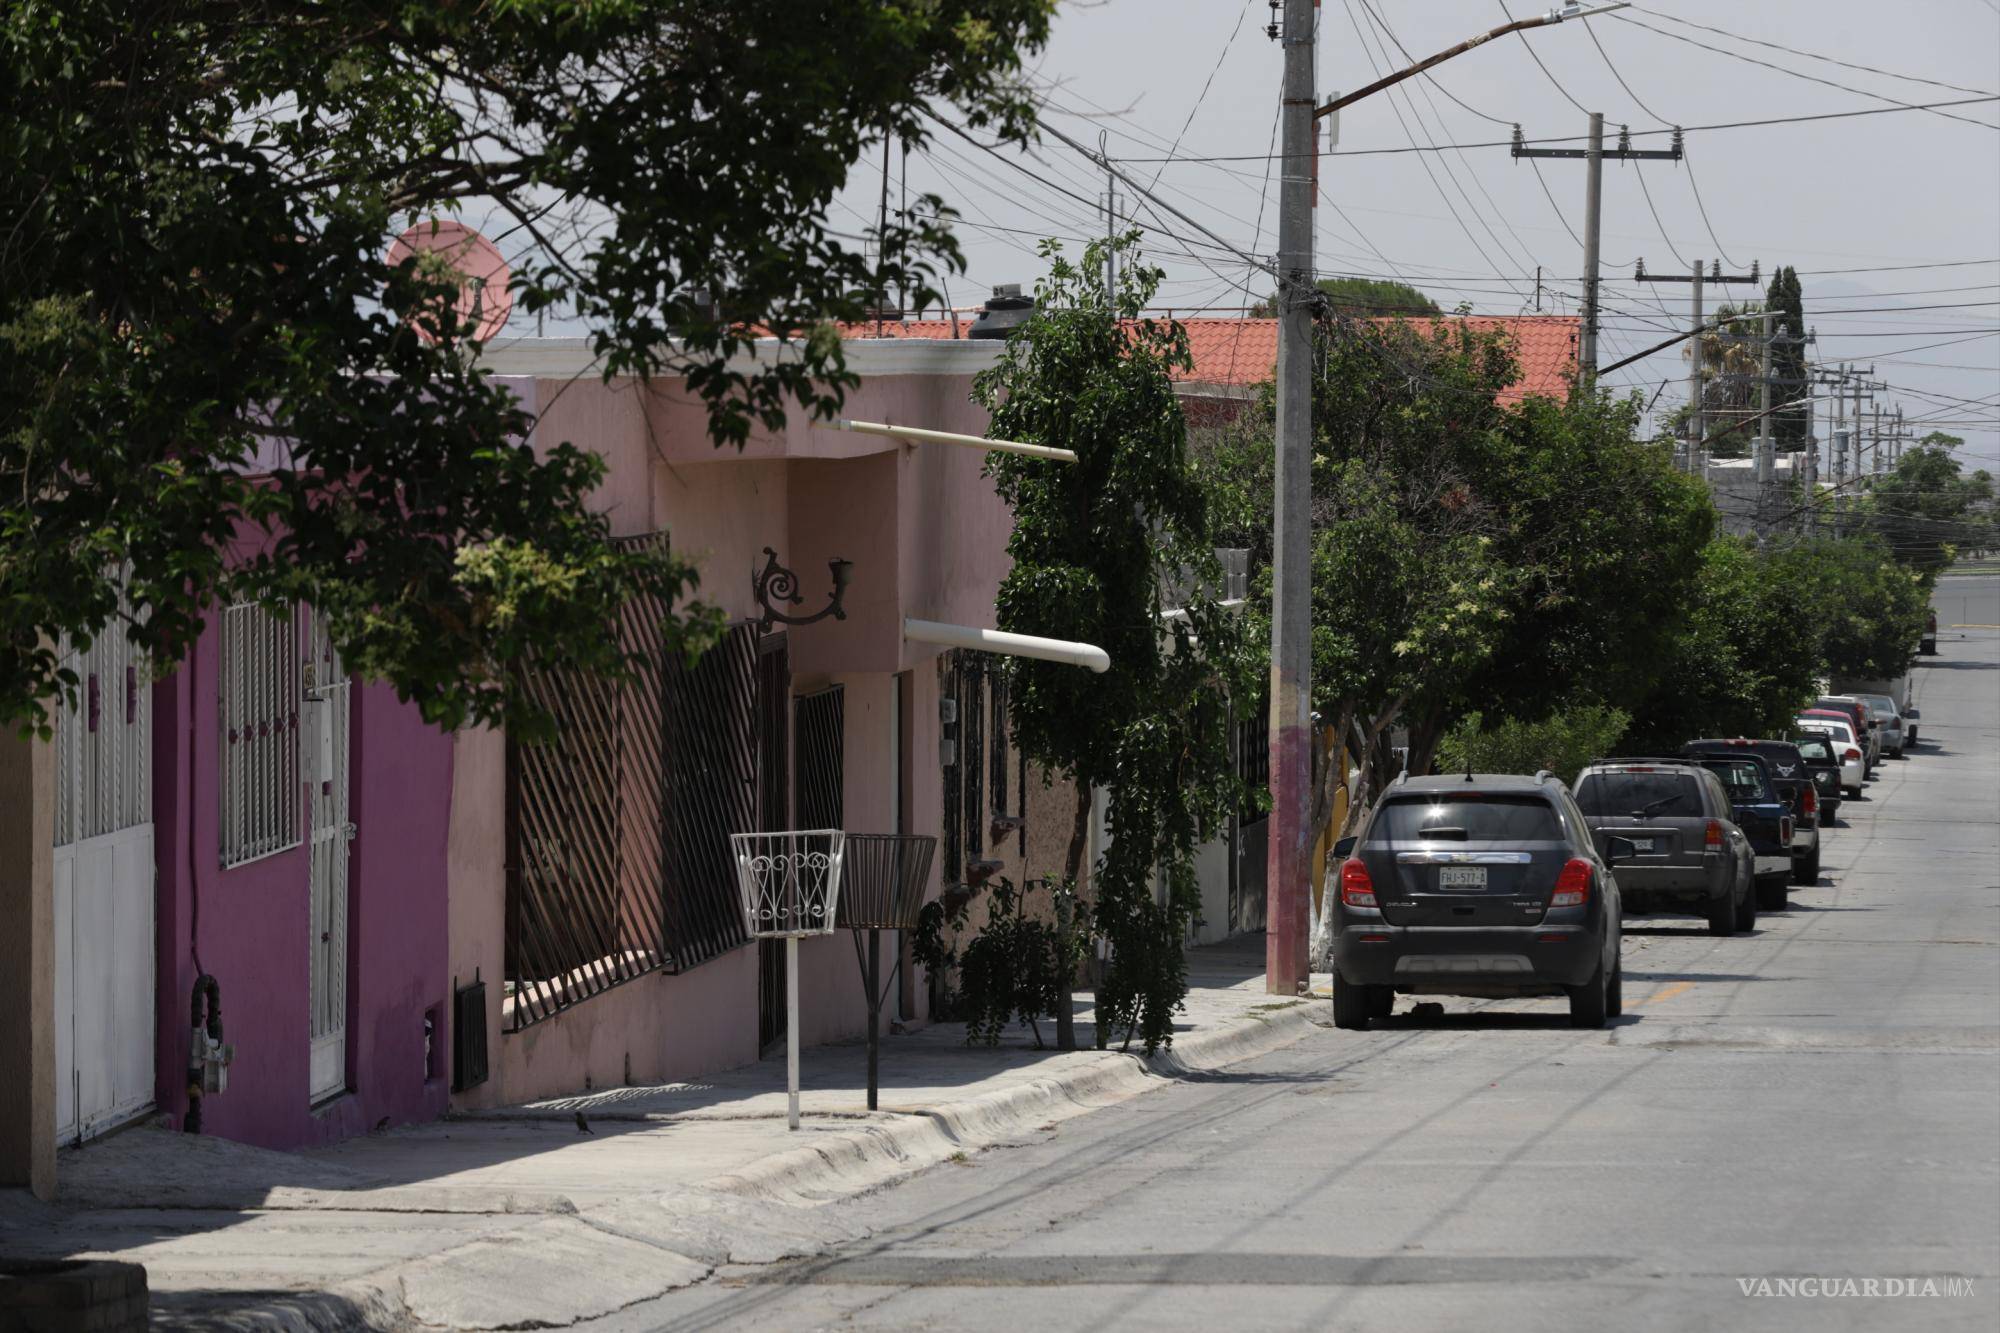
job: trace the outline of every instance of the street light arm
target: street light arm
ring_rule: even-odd
[[[1631,0],[1619,0],[1587,10],[1578,9],[1574,0],[1564,7],[1535,18],[1519,20],[1497,27],[1486,33],[1478,35],[1321,106],[1314,113],[1316,119],[1328,115],[1490,41],[1514,32],[1559,23],[1571,18],[1586,18],[1628,7]]]

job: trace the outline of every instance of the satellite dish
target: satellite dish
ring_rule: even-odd
[[[501,330],[511,313],[513,300],[509,285],[512,272],[495,245],[472,229],[452,220],[437,220],[415,225],[400,235],[390,248],[385,261],[393,268],[427,253],[439,255],[462,279],[455,309],[460,323],[474,323],[473,341],[486,342]],[[436,341],[435,331],[418,322],[415,331],[427,341]]]

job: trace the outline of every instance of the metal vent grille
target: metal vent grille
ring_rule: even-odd
[[[229,607],[222,613],[220,634],[221,864],[230,867],[295,847],[302,841],[302,805],[297,753],[301,681],[299,631],[295,620],[277,616],[260,605],[244,603]]]

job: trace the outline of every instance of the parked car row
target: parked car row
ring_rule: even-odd
[[[1901,757],[1915,741],[1917,714],[1886,695],[1823,695],[1797,717],[1797,732],[1778,738],[1712,738],[1689,741],[1677,754],[1603,759],[1584,767],[1573,790],[1553,774],[1400,777],[1379,800],[1356,836],[1337,842],[1338,883],[1329,894],[1334,929],[1333,1004],[1336,1026],[1357,1030],[1391,1014],[1396,994],[1485,997],[1566,995],[1573,1026],[1600,1027],[1622,1011],[1620,941],[1626,914],[1694,916],[1720,937],[1753,929],[1759,913],[1787,909],[1792,888],[1818,884],[1824,835],[1845,799],[1858,798],[1884,755]]]

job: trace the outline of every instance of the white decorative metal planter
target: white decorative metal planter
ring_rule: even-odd
[[[845,847],[845,832],[833,829],[731,834],[746,929],[752,938],[782,938],[785,942],[786,967],[788,1127],[795,1131],[800,1124],[799,1089],[798,940],[807,935],[830,934],[835,928]]]

